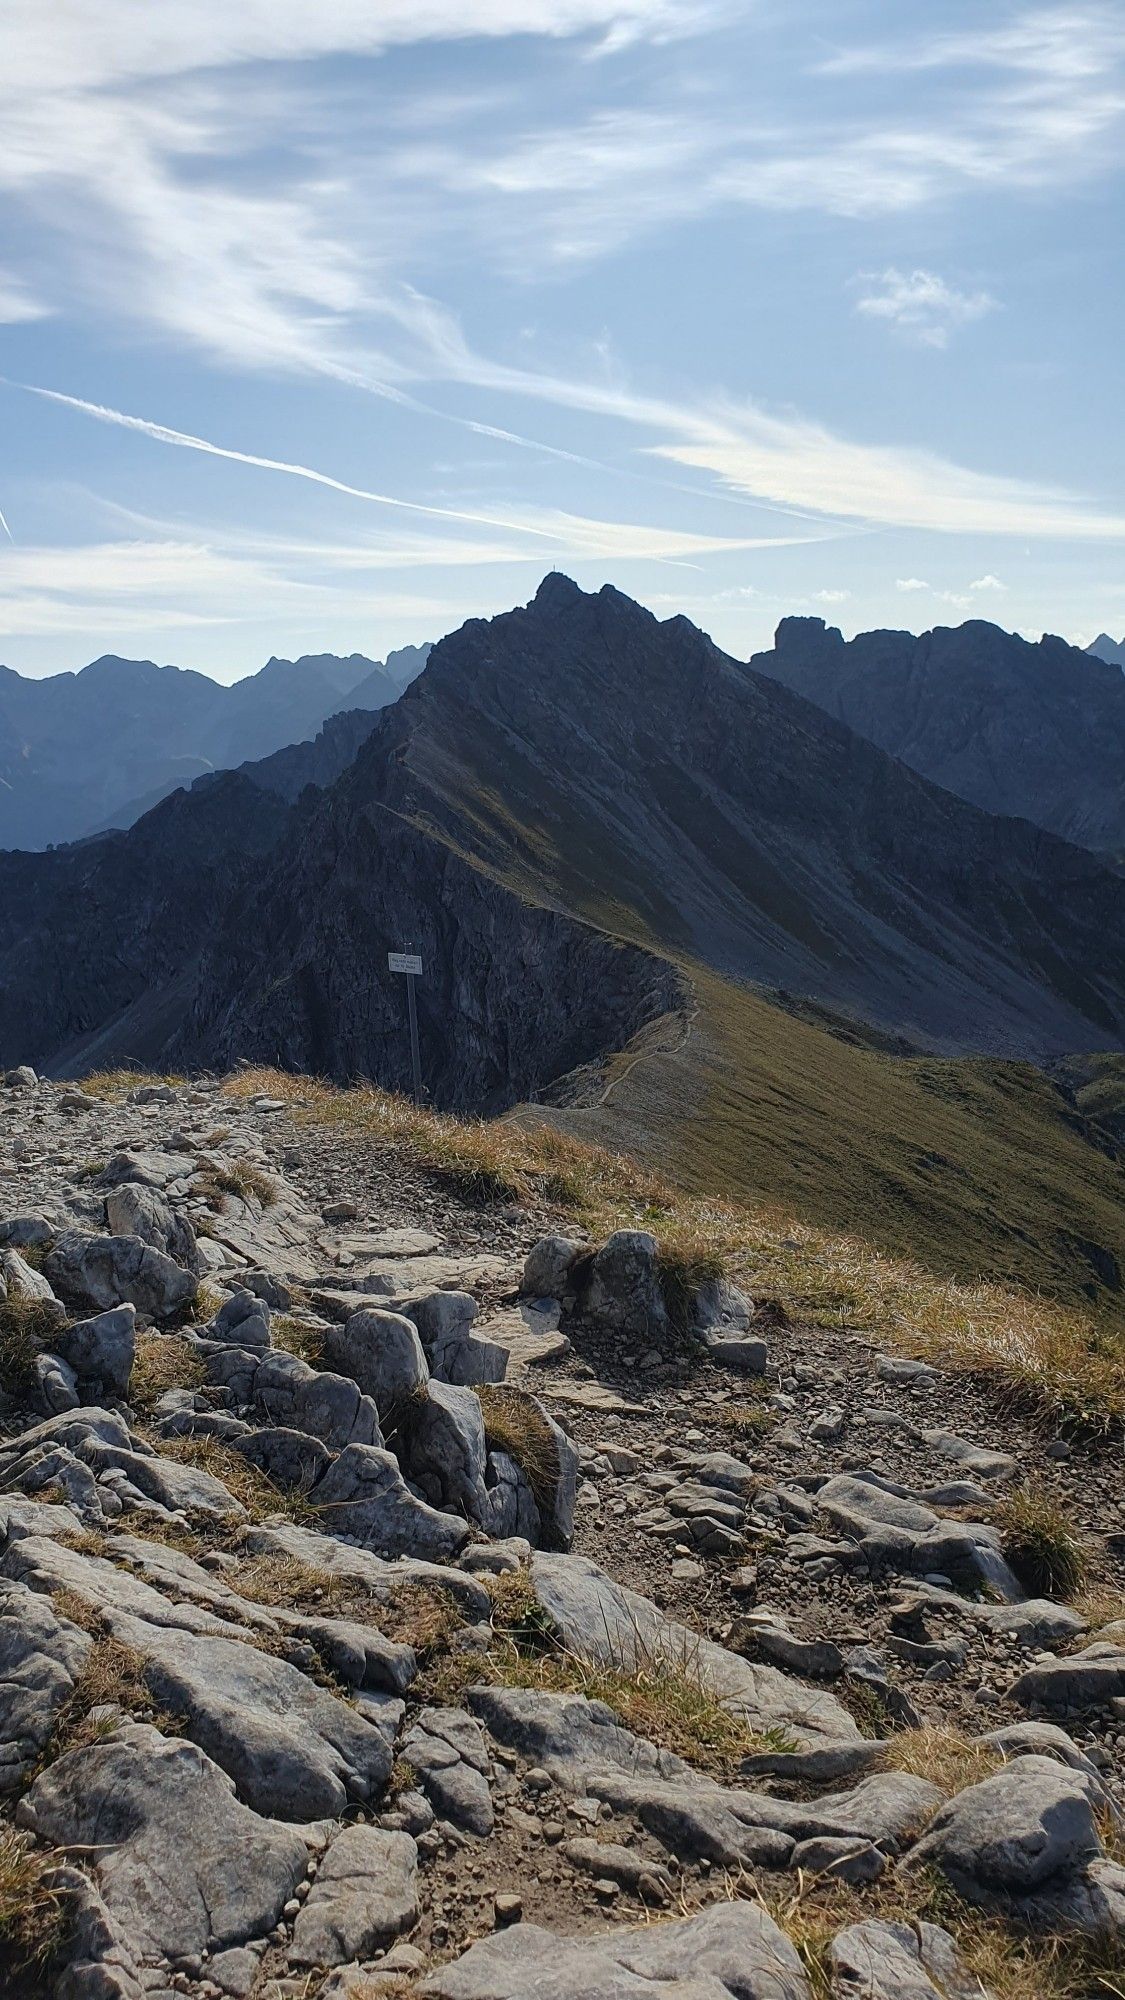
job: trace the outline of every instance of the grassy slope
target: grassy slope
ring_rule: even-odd
[[[450,762],[427,773],[459,818],[466,840],[518,894],[567,907],[586,920],[679,960],[694,982],[699,1011],[681,1051],[616,1064],[617,1078],[602,1109],[561,1111],[554,1119],[562,1128],[614,1148],[627,1147],[694,1192],[730,1200],[783,1205],[808,1222],[920,1261],[940,1275],[1011,1283],[1098,1311],[1125,1326],[1125,1294],[1105,1289],[1082,1243],[1108,1250],[1125,1270],[1125,1170],[1086,1136],[1082,1119],[1049,1079],[1027,1062],[898,1056],[855,1044],[772,1003],[759,992],[686,960],[675,913],[665,922],[659,880],[638,881],[621,862],[605,825],[588,819],[574,787],[524,771],[513,746],[467,727]]]

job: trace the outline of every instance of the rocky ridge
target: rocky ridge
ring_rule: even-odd
[[[718,1280],[694,1288],[682,1317],[666,1293],[654,1241],[637,1229],[592,1245],[548,1213],[472,1207],[401,1153],[303,1121],[276,1099],[230,1096],[217,1083],[143,1084],[115,1103],[16,1070],[0,1094],[0,1264],[5,1398],[0,1456],[0,1839],[41,1860],[65,1921],[47,1969],[8,1968],[12,1994],[93,2000],[438,1996],[468,2000],[660,1995],[661,2000],[980,1999],[976,1924],[1013,1939],[1070,1938],[1073,1995],[1122,1949],[1125,1708],[1125,1525],[1119,1451],[1037,1431],[956,1377],[799,1325]],[[1009,1559],[998,1502],[1033,1466],[1084,1527],[1103,1597],[1080,1608],[1031,1593]],[[813,1966],[797,1907],[826,1919]]]

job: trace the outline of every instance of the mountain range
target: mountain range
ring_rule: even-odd
[[[547,1095],[557,1118],[654,1158],[699,1186],[767,1195],[959,1270],[1007,1275],[1073,1296],[1115,1290],[1125,1252],[1122,1170],[1111,1136],[1079,1108],[1078,1085],[1035,1064],[1125,1048],[1125,882],[1091,854],[1025,821],[994,816],[940,788],[770,676],[727,657],[683,617],[661,622],[609,586],[593,596],[552,574],[529,605],[449,635],[399,700],[376,715],[334,717],[316,739],[173,794],[131,828],[46,854],[0,854],[0,1061],[30,1060],[63,1075],[131,1059],[166,1068],[217,1066],[242,1058],[404,1088],[410,1075],[402,986],[386,969],[388,951],[412,947],[426,966],[418,992],[424,1074],[435,1103],[485,1113]]]
[[[395,700],[426,659],[427,647],[408,647],[379,663],[357,653],[344,658],[326,654],[291,660],[272,658],[260,671],[229,686],[177,667],[104,655],[80,671],[34,680],[0,666],[0,847],[36,849],[89,836],[111,826],[126,827],[173,790],[206,773],[258,758],[315,733],[326,717],[342,709],[374,711]]]
[[[990,813],[1018,816],[1089,848],[1117,855],[1125,846],[1125,675],[1109,661],[1048,636],[1033,644],[981,620],[915,635],[891,630],[864,633],[849,641],[819,618],[787,618],[778,626],[773,650],[753,656],[752,667],[782,682],[926,777]]]

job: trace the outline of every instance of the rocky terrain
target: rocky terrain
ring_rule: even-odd
[[[1120,1437],[1068,1435],[1002,1408],[986,1385],[882,1350],[845,1325],[830,1334],[702,1272],[681,1284],[641,1228],[589,1243],[547,1208],[474,1203],[393,1140],[351,1134],[293,1103],[211,1081],[86,1090],[17,1069],[0,1095],[0,1325],[4,1397],[0,1460],[0,1931],[14,2000],[388,2000],[861,2000],[1087,2000],[1119,1990],[1125,1928],[1125,1528]]]
[[[1113,856],[1125,846],[1125,790],[1120,779],[1125,742],[1125,681],[1119,649],[1103,638],[1084,652],[1051,635],[1033,643],[980,619],[919,634],[891,630],[862,633],[849,641],[818,617],[789,617],[780,622],[772,651],[754,655],[750,665],[818,703],[823,709],[928,778],[989,812],[1022,817],[1070,841]]]

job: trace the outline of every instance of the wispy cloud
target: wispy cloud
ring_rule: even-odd
[[[900,332],[928,347],[945,348],[952,332],[996,310],[998,301],[985,290],[969,291],[959,289],[934,272],[919,267],[909,272],[891,266],[878,274],[864,274],[856,281],[868,287],[855,303],[858,314],[887,322]]]
[[[739,553],[753,549],[797,545],[823,537],[807,534],[784,537],[726,537],[625,522],[600,520],[551,508],[526,508],[519,512],[482,512],[415,501],[355,485],[303,464],[240,450],[146,419],[38,385],[7,385],[73,410],[97,421],[143,435],[153,441],[274,474],[300,479],[361,502],[466,527],[497,529],[536,540],[535,560],[563,551],[597,557],[682,562],[718,552]]]

